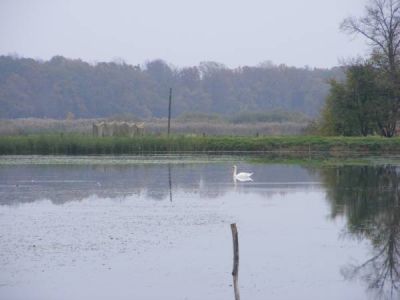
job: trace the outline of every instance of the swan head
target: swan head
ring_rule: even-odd
[[[233,176],[235,177],[237,173],[237,167],[235,164],[233,167]]]

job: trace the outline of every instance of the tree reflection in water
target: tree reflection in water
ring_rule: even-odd
[[[331,168],[322,170],[322,178],[327,187],[327,195],[331,206],[332,218],[343,215],[347,216],[347,235],[353,238],[370,241],[373,254],[371,258],[360,264],[350,264],[342,269],[343,276],[348,280],[360,278],[366,282],[370,291],[376,293],[377,298],[392,299],[398,299],[400,295],[400,218],[399,193],[400,167],[386,165],[388,166],[360,166]]]

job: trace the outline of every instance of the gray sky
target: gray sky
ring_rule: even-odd
[[[277,64],[283,63],[294,66],[331,67],[339,64],[339,60],[366,54],[367,48],[364,41],[360,39],[354,39],[339,31],[339,23],[348,15],[360,15],[366,0],[249,0],[245,1],[231,0],[140,0],[0,0],[0,54],[5,55],[15,53],[25,57],[48,59],[55,55],[61,55],[71,58],[80,58],[88,62],[111,61],[119,57],[132,64],[141,64],[148,60],[160,58],[177,66],[187,66],[196,65],[202,61],[218,61],[230,67],[253,65],[269,60]]]

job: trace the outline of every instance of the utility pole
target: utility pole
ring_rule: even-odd
[[[170,126],[171,116],[171,112],[172,96],[172,88],[170,88],[169,93],[169,102],[168,117],[168,138],[170,134]]]

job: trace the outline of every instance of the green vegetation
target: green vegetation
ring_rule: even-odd
[[[10,136],[0,137],[0,155],[31,155],[35,154],[42,155],[70,155],[113,154],[117,155],[126,154],[175,153],[194,152],[213,153],[268,152],[295,157],[299,157],[316,154],[331,156],[347,156],[359,154],[389,153],[393,154],[400,153],[400,138],[384,139],[380,137],[324,137],[302,136],[276,137],[232,137],[224,136],[220,137],[212,136],[173,136],[169,138],[162,136],[148,136],[132,138],[122,137],[107,137],[101,138],[82,135],[59,135],[44,135]]]
[[[327,99],[326,105],[322,113],[323,119],[321,129],[324,134],[331,135],[360,136],[358,135],[366,136],[378,130],[376,121],[378,116],[376,108],[379,103],[381,93],[375,83],[376,75],[374,68],[370,65],[353,65],[346,70],[346,81],[342,83],[332,80],[330,94]]]
[[[322,112],[321,133],[325,135],[365,136],[376,133],[386,137],[392,137],[395,133],[397,118],[397,99],[395,87],[388,82],[382,72],[373,66],[372,62],[369,61],[349,66],[346,71],[346,82],[331,81],[331,89],[325,106]]]
[[[330,92],[322,114],[321,133],[329,135],[341,135],[352,136],[374,134],[379,134],[386,137],[393,137],[396,133],[396,127],[399,119],[400,105],[400,9],[398,1],[375,0],[370,2],[366,7],[364,16],[360,18],[346,18],[342,24],[342,29],[348,33],[360,35],[367,39],[371,46],[371,55],[364,59],[359,59],[346,67],[346,78],[344,82],[332,80]]]

